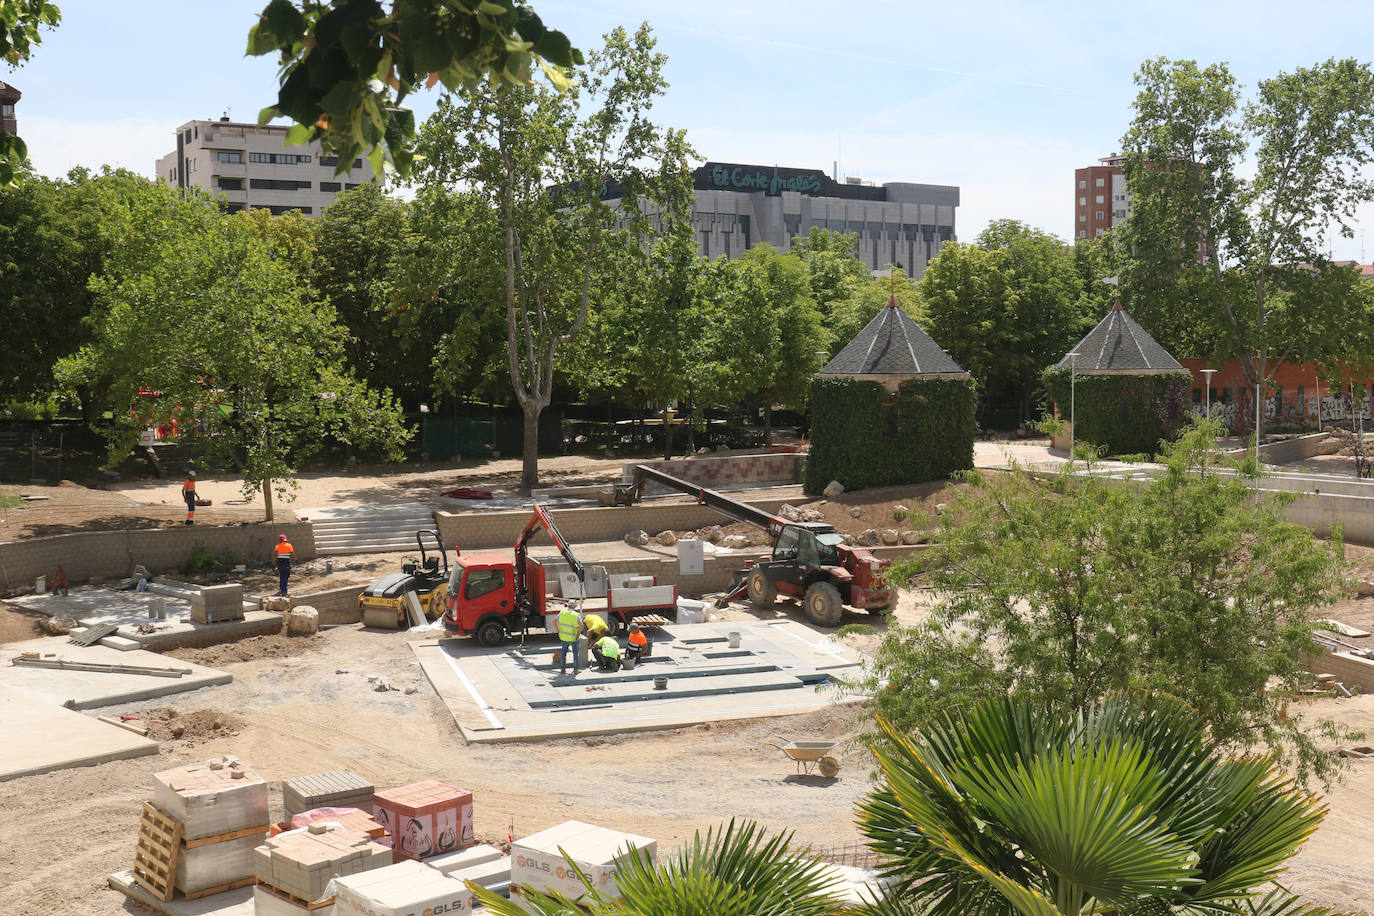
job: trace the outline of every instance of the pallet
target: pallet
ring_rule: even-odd
[[[332,896],[320,901],[312,902],[257,879],[257,885],[267,892],[272,894],[281,900],[312,911],[333,905],[336,898]]]
[[[194,900],[255,884],[258,880],[253,876],[249,876],[234,881],[208,888],[184,894],[186,900]]]
[[[190,839],[182,839],[183,847],[189,849],[226,841],[237,839],[254,834],[266,834],[270,829],[270,824],[245,828],[220,834]]]
[[[144,802],[135,855],[133,875],[138,884],[162,901],[170,901],[175,891],[176,864],[179,853],[183,826],[181,822],[171,818],[151,804]]]
[[[85,647],[89,647],[105,637],[116,633],[119,628],[115,625],[106,623],[91,625],[78,634],[70,636],[69,642]]]
[[[632,618],[631,623],[644,627],[660,627],[668,625],[671,622],[666,617],[659,615],[645,615]]]

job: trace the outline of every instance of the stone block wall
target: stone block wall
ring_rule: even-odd
[[[315,558],[313,531],[309,522],[216,527],[212,526],[84,532],[0,543],[0,589],[31,588],[38,576],[53,576],[60,564],[69,582],[76,583],[92,577],[124,577],[130,574],[135,565],[143,565],[156,575],[173,571],[186,561],[197,544],[209,547],[232,562],[268,561],[279,534],[286,534],[295,548],[297,560],[303,561]]]
[[[693,457],[680,459],[645,461],[625,464],[622,470],[622,483],[633,483],[635,465],[645,465],[706,488],[729,489],[786,485],[801,482],[800,471],[803,457],[795,453],[764,453],[756,454]],[[660,495],[674,491],[657,484],[648,483],[644,491],[646,495]]]
[[[320,625],[334,625],[360,622],[358,599],[366,585],[356,585],[290,596],[291,607],[304,606],[314,607],[318,612]]]

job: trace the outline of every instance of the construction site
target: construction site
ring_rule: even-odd
[[[72,484],[3,488],[25,499],[1,524],[0,714],[10,745],[0,761],[5,912],[232,914],[482,912],[467,881],[506,895],[528,887],[577,894],[581,885],[562,868],[562,847],[594,881],[614,886],[614,855],[632,850],[659,857],[732,817],[788,832],[833,872],[833,890],[856,902],[879,878],[854,821],[855,807],[873,788],[873,761],[860,737],[873,726],[856,682],[886,630],[924,620],[931,594],[885,580],[888,563],[925,549],[956,484],[946,481],[806,497],[797,483],[799,457],[785,451],[638,464],[591,458],[548,459],[543,491],[516,496],[517,461],[387,474],[360,471],[304,477],[297,500],[271,524],[229,478],[199,484],[211,504],[187,527],[168,481],[141,481],[95,491]],[[1363,851],[1374,838],[1374,759],[1353,751],[1346,778],[1326,795],[1329,816],[1286,873],[1286,885],[1318,903],[1360,913],[1374,897],[1374,874]],[[1374,664],[1367,659],[1374,612],[1361,587],[1329,610],[1335,650],[1317,666],[1341,690],[1313,692],[1310,711],[1353,728],[1374,729]],[[563,658],[558,618],[565,608],[606,623],[613,646],[588,658],[596,634]],[[1059,461],[1043,445],[977,445],[980,466]],[[1344,518],[1352,578],[1374,589],[1374,552]],[[295,549],[288,597],[278,597],[272,549],[284,535]]]

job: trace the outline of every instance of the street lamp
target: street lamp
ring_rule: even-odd
[[[1075,349],[1068,354],[1071,367],[1071,408],[1069,460],[1071,464],[1074,459],[1074,451],[1076,435],[1075,421],[1076,417],[1075,409],[1076,403],[1075,390],[1076,370],[1076,358],[1078,354]]]
[[[1210,420],[1210,384],[1212,375],[1218,371],[1215,369],[1205,368],[1200,371],[1204,376],[1205,415]]]

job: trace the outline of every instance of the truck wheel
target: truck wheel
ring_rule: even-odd
[[[804,604],[806,614],[811,622],[821,626],[834,627],[840,623],[843,612],[843,606],[838,589],[828,582],[817,582],[810,586],[805,593]]]
[[[480,624],[476,630],[475,637],[479,644],[486,647],[493,647],[501,645],[505,640],[506,634],[503,622],[493,619]]]
[[[761,569],[754,569],[749,575],[747,586],[748,596],[752,603],[761,607],[770,607],[775,604],[777,596],[776,584],[769,580]]]

